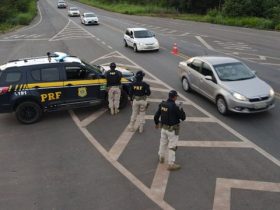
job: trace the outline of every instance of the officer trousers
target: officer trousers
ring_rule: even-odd
[[[133,102],[132,109],[132,113],[130,123],[130,127],[133,128],[135,121],[138,120],[139,122],[140,128],[142,125],[142,129],[145,123],[145,114],[147,105],[147,101],[145,100],[138,100],[134,99]]]
[[[109,107],[111,109],[119,109],[119,105],[120,101],[121,93],[120,87],[116,86],[111,86],[113,87],[109,87],[108,93],[108,97]]]
[[[178,135],[175,135],[175,131],[170,131],[162,128],[161,131],[161,137],[160,141],[159,152],[158,153],[160,157],[165,157],[166,151],[168,148],[168,164],[171,165],[175,163],[175,152],[176,150],[179,137]]]

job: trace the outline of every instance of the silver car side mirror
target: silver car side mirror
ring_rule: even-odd
[[[213,81],[213,77],[209,75],[208,75],[204,77],[206,78],[204,79],[208,80]]]

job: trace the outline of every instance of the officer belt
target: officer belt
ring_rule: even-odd
[[[171,125],[162,124],[161,127],[166,130],[171,131],[175,130],[179,128],[179,124],[174,125],[170,126]]]
[[[135,101],[146,100],[147,96],[134,96],[134,99],[137,100]]]
[[[110,86],[107,88],[120,88],[120,86]]]

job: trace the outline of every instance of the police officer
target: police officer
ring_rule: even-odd
[[[137,119],[139,120],[139,133],[142,133],[145,122],[145,113],[148,103],[146,100],[149,95],[151,94],[150,87],[147,83],[143,81],[143,76],[144,78],[145,74],[143,71],[138,71],[135,76],[136,79],[137,80],[130,84],[130,89],[129,93],[130,99],[132,102],[132,113],[130,122],[129,126],[129,130],[133,132],[135,130],[134,126]]]
[[[176,105],[175,101],[177,100],[178,94],[174,89],[169,92],[169,97],[167,101],[164,101],[160,104],[158,109],[154,116],[154,121],[157,128],[161,127],[161,136],[159,150],[158,154],[160,163],[164,163],[164,156],[168,147],[168,170],[172,171],[173,170],[177,170],[181,168],[181,166],[175,163],[175,152],[177,149],[177,144],[179,136],[180,120],[184,121],[186,119],[186,115],[184,111],[180,106]]]
[[[121,92],[121,82],[122,74],[120,71],[116,70],[116,65],[113,61],[110,65],[110,70],[106,72],[105,77],[107,81],[108,95],[108,99],[110,111],[112,115],[117,114],[119,111],[119,107]]]

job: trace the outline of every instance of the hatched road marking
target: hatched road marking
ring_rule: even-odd
[[[85,136],[100,153],[118,170],[132,183],[148,197],[163,209],[174,209],[171,205],[164,201],[164,197],[169,177],[169,173],[166,169],[166,164],[158,164],[155,173],[152,184],[150,188],[146,187],[143,183],[122,165],[118,161],[118,159],[125,150],[133,136],[135,132],[130,132],[127,127],[122,131],[115,143],[108,152],[105,149],[92,135],[85,126],[87,126],[107,111],[102,110],[91,115],[82,121],[80,121],[74,112],[70,110],[70,115],[75,123]],[[179,140],[178,145],[180,147],[194,147],[217,148],[249,148],[254,149],[271,161],[280,167],[280,161],[274,157],[228,126],[216,118],[193,102],[188,99],[182,94],[178,93],[180,98],[182,98],[185,103],[193,106],[207,116],[205,117],[188,117],[187,122],[215,123],[221,126],[240,140],[241,141],[213,141]],[[160,84],[166,88],[157,88],[151,87],[151,91],[160,91],[165,93],[170,91],[172,88],[163,82],[143,68],[138,65],[125,56],[118,52],[113,52],[96,59],[90,63],[92,63],[101,59],[113,57],[117,57],[127,59],[136,68],[140,69],[146,73],[146,75],[150,77],[149,81],[156,80],[155,84]],[[221,185],[220,181],[217,181],[215,200],[214,199],[213,210],[224,210],[226,206],[230,203],[230,198],[225,197],[225,201],[221,201],[220,187],[223,190],[227,185]],[[261,189],[262,186],[269,191],[273,191],[280,184],[269,184],[265,185],[263,181],[258,187],[251,187],[248,183],[243,186],[255,190]],[[162,98],[149,98],[150,103],[162,101]],[[146,115],[146,120],[153,120],[153,115]],[[245,182],[240,182],[242,186]],[[240,185],[231,185],[235,187]],[[219,178],[216,180],[223,180]],[[225,189],[229,191],[228,188]]]

